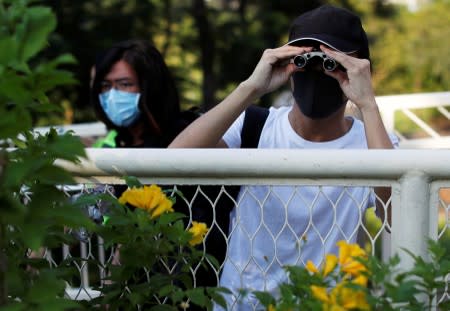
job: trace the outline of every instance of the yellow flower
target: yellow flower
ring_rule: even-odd
[[[346,287],[346,284],[352,284],[350,283],[339,283],[328,293],[327,289],[324,287],[312,285],[311,287],[312,295],[317,299],[323,303],[323,311],[341,311],[357,309],[360,310],[371,310],[367,302],[365,294],[363,291]]]
[[[358,276],[352,280],[352,283],[365,287],[366,287],[368,282],[368,278],[367,277],[363,275],[360,275]]]
[[[331,272],[335,269],[336,265],[337,265],[338,259],[334,254],[330,254],[326,255],[325,261],[322,267],[322,275],[325,277]],[[313,274],[318,274],[319,270],[314,264],[311,260],[308,260],[305,266],[306,269]]]
[[[188,231],[193,235],[192,239],[188,242],[193,246],[202,243],[204,237],[208,231],[208,229],[205,223],[201,223],[194,221],[192,222],[192,226]]]
[[[143,209],[149,212],[152,218],[158,217],[160,215],[165,212],[172,212],[174,211],[172,207],[173,203],[162,191],[161,188],[156,185],[149,186],[144,186],[141,188],[134,188],[128,189],[123,193],[119,199],[119,203],[124,204],[128,203],[134,207]]]
[[[326,276],[334,270],[337,264],[338,260],[337,256],[333,254],[327,254],[326,256],[324,265],[323,270],[323,276]]]
[[[275,311],[276,310],[274,306],[271,304],[270,303],[267,309],[267,311]]]
[[[367,272],[367,268],[356,259],[359,258],[366,258],[367,254],[356,244],[349,244],[344,241],[339,241],[337,244],[339,248],[339,255],[330,254],[326,255],[325,259],[322,266],[321,274],[324,278],[334,271],[339,263],[339,269],[345,273],[340,283],[330,289],[324,287],[312,285],[311,289],[313,297],[322,302],[322,311],[344,311],[357,309],[360,310],[370,310],[364,290],[356,288],[352,288],[348,285],[354,285],[367,286],[368,280],[367,275],[362,272]],[[316,266],[309,260],[306,265],[307,270],[314,273],[318,273]]]
[[[319,272],[319,271],[312,261],[310,260],[308,260],[305,266],[306,269],[310,272],[314,274],[320,273]]]
[[[339,241],[337,244],[339,248],[339,263],[343,272],[351,275],[356,276],[367,270],[365,266],[360,262],[354,259],[357,258],[366,258],[367,256],[364,250],[360,248],[358,244],[349,244],[344,241]]]
[[[371,310],[367,302],[366,297],[364,292],[360,290],[355,290],[351,288],[346,287],[344,283],[341,283],[331,290],[330,297],[330,305],[342,308],[337,310],[352,310],[357,308],[359,310]]]
[[[315,286],[317,285],[312,285],[311,288],[312,293],[314,297],[318,299],[324,303],[327,304],[329,303],[329,297],[327,291],[325,287]]]

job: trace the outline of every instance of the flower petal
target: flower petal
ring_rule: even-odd
[[[192,223],[192,227],[188,230],[193,236],[191,240],[188,242],[193,246],[202,243],[204,237],[208,231],[208,229],[205,223],[201,223],[194,221]]]
[[[334,270],[338,262],[338,259],[336,255],[332,254],[327,254],[325,259],[325,263],[323,269],[323,276],[326,276]]]
[[[329,297],[326,288],[324,287],[313,285],[312,284],[311,289],[312,293],[314,297],[321,301],[325,303],[329,303]]]
[[[318,269],[311,260],[308,260],[305,266],[306,269],[310,272],[314,274],[320,273]]]

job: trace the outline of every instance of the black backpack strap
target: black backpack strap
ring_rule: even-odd
[[[251,105],[246,109],[245,114],[243,127],[241,133],[241,148],[257,148],[263,127],[269,114],[269,109],[261,107],[255,105]]]

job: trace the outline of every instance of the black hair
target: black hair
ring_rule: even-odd
[[[117,130],[119,134],[125,137],[129,136],[128,128],[118,127],[113,124],[105,114],[100,104],[98,95],[101,93],[101,84],[103,79],[109,72],[114,64],[121,60],[123,60],[131,66],[137,74],[140,91],[139,107],[142,113],[138,120],[134,124],[141,122],[144,127],[144,138],[153,137],[157,137],[162,148],[168,145],[178,133],[176,123],[179,118],[180,112],[179,96],[176,87],[175,82],[162,56],[158,50],[148,42],[144,40],[133,39],[117,43],[110,48],[102,52],[96,59],[95,68],[96,72],[91,91],[91,102],[98,119],[105,123],[108,129],[113,129]]]

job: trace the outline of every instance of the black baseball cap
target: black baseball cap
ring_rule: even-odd
[[[321,43],[336,50],[346,53],[358,52],[358,56],[369,60],[370,56],[367,36],[362,26],[360,18],[349,10],[329,5],[324,5],[306,12],[297,17],[293,22],[290,28],[288,45],[299,45],[311,43]]]

